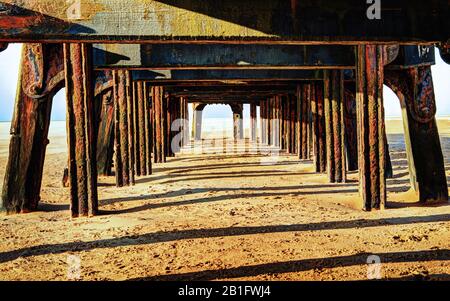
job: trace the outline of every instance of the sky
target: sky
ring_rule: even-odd
[[[16,90],[18,73],[20,61],[21,44],[10,44],[7,50],[0,53],[0,121],[10,121],[12,117]],[[437,116],[450,116],[450,65],[448,65],[440,59],[439,51],[436,49],[436,65],[432,67],[437,106]],[[395,95],[389,88],[385,87],[384,91],[385,113],[387,117],[400,117],[401,113],[399,101]],[[55,97],[52,110],[52,120],[65,120],[65,92],[63,88]],[[231,118],[231,111],[229,106],[217,105],[207,107],[204,112],[204,118]],[[246,115],[248,115],[248,108],[244,108]]]

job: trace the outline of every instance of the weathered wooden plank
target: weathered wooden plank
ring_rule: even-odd
[[[383,46],[365,45],[363,46],[358,46],[357,57],[358,62],[357,67],[357,100],[356,104],[358,131],[358,138],[360,189],[362,200],[362,209],[369,211],[372,209],[384,209],[386,201],[385,155],[385,146],[384,139],[385,135],[384,116],[383,93],[383,81],[384,51]]]
[[[411,187],[419,193],[419,202],[435,201],[448,202],[448,189],[445,168],[438,130],[435,118],[436,108],[431,67],[423,67],[414,68],[403,70],[390,70],[386,71],[385,82],[396,94],[399,98],[403,114],[403,120],[409,170],[411,182]]]
[[[91,73],[92,67],[92,62],[91,57],[92,49],[90,45],[84,44],[64,44],[64,55],[66,86],[67,112],[67,123],[69,158],[69,167],[71,210],[73,217],[92,215],[96,215],[98,210],[97,181],[96,144],[93,125],[94,123],[94,112],[93,108],[94,100],[94,86]]]
[[[187,0],[128,0],[125,6],[122,0],[87,0],[79,1],[53,0],[26,1],[18,0],[3,0],[0,4],[0,36],[3,41],[101,41],[150,42],[154,41],[177,42],[234,41],[232,42],[289,41],[308,43],[315,42],[329,43],[336,42],[415,42],[419,41],[444,42],[449,41],[449,4],[447,0],[428,1],[425,6],[421,0],[393,0],[383,2],[380,6],[380,20],[373,19],[372,4],[365,1],[347,0],[319,1],[299,1],[267,0],[263,1],[241,0],[215,1]]]

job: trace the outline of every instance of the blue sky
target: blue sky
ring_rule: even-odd
[[[0,121],[7,121],[11,120],[13,109],[16,90],[18,72],[20,61],[20,56],[21,44],[11,44],[4,52],[0,53],[0,101],[1,105],[0,114]],[[439,56],[439,51],[436,51],[437,57],[437,64],[432,67],[438,111],[438,116],[450,116],[450,65],[445,64]],[[401,115],[398,99],[390,89],[385,88],[384,94],[386,116],[391,117],[400,117]],[[64,89],[55,96],[52,112],[52,120],[65,120],[65,98]],[[204,113],[205,118],[222,118],[231,117],[231,112],[228,106],[211,106]]]

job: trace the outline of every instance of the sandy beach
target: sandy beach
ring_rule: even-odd
[[[0,280],[289,280],[367,280],[367,256],[376,255],[381,259],[382,279],[423,280],[450,280],[450,203],[422,206],[412,202],[416,198],[410,187],[401,120],[388,120],[387,129],[395,178],[388,180],[388,209],[383,211],[363,212],[354,206],[358,196],[357,173],[350,173],[348,184],[328,184],[326,175],[312,173],[312,161],[300,161],[294,156],[281,154],[275,159],[267,154],[272,150],[264,148],[261,155],[248,142],[234,145],[229,141],[226,154],[215,154],[224,148],[219,139],[205,141],[204,153],[194,152],[188,148],[165,164],[155,164],[152,176],[138,178],[135,187],[115,188],[114,177],[99,177],[99,194],[101,215],[93,218],[70,219],[69,210],[69,191],[60,184],[67,159],[64,122],[53,123],[50,132],[50,144],[47,152],[39,211],[31,214],[7,216],[0,213]],[[444,155],[448,182],[450,182],[450,119],[439,119],[439,128]],[[0,123],[0,177],[3,182],[9,144],[8,123]],[[80,261],[79,275],[72,279],[69,266],[74,257]]]

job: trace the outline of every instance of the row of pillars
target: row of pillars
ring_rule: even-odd
[[[260,102],[261,143],[276,146],[303,159],[313,159],[316,172],[326,172],[330,182],[346,182],[346,171],[358,169],[363,210],[384,208],[386,201],[386,179],[390,172],[382,97],[383,83],[387,83],[400,98],[404,114],[405,134],[412,187],[419,191],[421,201],[448,201],[448,192],[443,159],[435,118],[434,98],[430,66],[384,72],[384,50],[383,46],[359,45],[357,55],[356,83],[345,83],[342,70],[325,71],[324,81],[300,84],[295,95],[276,95]],[[134,184],[135,176],[152,174],[152,155],[154,162],[161,163],[180,149],[171,144],[179,138],[181,147],[189,142],[188,126],[185,121],[177,125],[175,120],[188,120],[187,100],[183,98],[174,99],[160,87],[151,87],[144,83],[133,83],[127,70],[113,70],[113,86],[100,95],[101,110],[95,100],[92,61],[92,46],[88,44],[64,44],[63,72],[67,98],[67,131],[69,151],[68,172],[72,217],[94,215],[98,213],[97,173],[111,175],[113,163],[118,186]],[[52,93],[29,97],[30,89],[22,89],[25,85],[20,84],[19,92],[12,124],[10,151],[2,195],[2,205],[9,213],[26,212],[36,209],[39,198],[50,114]],[[242,105],[232,106],[234,119],[234,138],[243,138]],[[250,106],[251,124],[251,139],[256,140],[256,104]],[[199,116],[194,114],[194,138],[201,137],[201,123],[198,131]],[[31,89],[35,95],[40,90],[33,84]],[[21,81],[29,75],[21,75]]]

